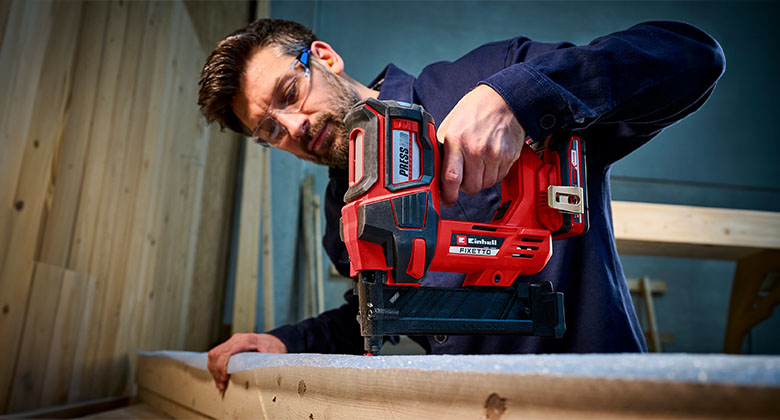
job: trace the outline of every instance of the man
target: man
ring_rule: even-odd
[[[553,281],[555,291],[564,292],[568,329],[561,340],[508,336],[411,337],[430,353],[626,352],[646,350],[615,248],[610,209],[609,166],[649,140],[667,126],[697,110],[710,95],[726,64],[721,48],[710,36],[688,25],[670,22],[645,23],[598,39],[585,46],[539,43],[522,37],[483,45],[456,61],[431,64],[416,79],[391,64],[367,87],[344,74],[345,62],[331,46],[297,23],[266,19],[253,23],[223,40],[208,59],[201,76],[199,105],[206,118],[252,138],[256,142],[285,150],[301,158],[330,166],[330,181],[326,195],[326,233],[322,243],[341,274],[349,273],[349,259],[338,235],[338,222],[346,188],[348,147],[343,117],[353,104],[364,98],[393,99],[423,105],[437,123],[437,136],[444,149],[441,192],[443,218],[489,222],[500,202],[500,182],[520,153],[525,139],[542,140],[557,130],[575,131],[587,141],[590,230],[586,235],[555,242],[553,256],[544,271],[517,281]],[[356,320],[357,299],[348,292],[346,305],[295,325],[286,325],[265,334],[238,334],[209,352],[209,367],[220,390],[227,385],[226,365],[230,355],[245,351],[276,352],[362,353],[363,345]],[[422,283],[427,286],[460,286],[463,276],[451,273],[428,273]]]

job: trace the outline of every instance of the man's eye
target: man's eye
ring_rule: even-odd
[[[293,78],[293,81],[289,84],[286,95],[285,96],[285,104],[289,105],[295,103],[297,99],[298,91],[297,80]]]

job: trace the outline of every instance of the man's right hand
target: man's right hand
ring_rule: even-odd
[[[233,354],[244,352],[287,353],[286,345],[276,337],[270,334],[237,333],[225,342],[215,347],[208,352],[208,361],[207,365],[208,369],[214,378],[217,388],[221,391],[225,391],[227,387],[229,376],[227,372],[227,367],[229,359]]]

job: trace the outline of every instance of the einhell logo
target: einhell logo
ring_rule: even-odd
[[[492,239],[488,240],[478,237],[468,237],[468,239],[467,244],[471,246],[485,246],[496,247],[498,246],[498,242],[496,239]]]
[[[450,245],[453,246],[465,247],[488,248],[500,248],[503,243],[504,239],[503,237],[488,236],[482,235],[475,235],[459,233],[452,233]]]

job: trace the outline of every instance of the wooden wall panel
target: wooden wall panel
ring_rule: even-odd
[[[32,2],[13,0],[0,5],[0,250],[0,384],[0,412],[22,410],[131,392],[137,349],[177,349],[206,350],[217,339],[234,189],[237,137],[206,126],[197,108],[197,83],[202,64],[211,48],[198,33],[227,34],[246,23],[249,3],[231,3],[230,8],[216,3],[150,2]],[[209,28],[194,26],[202,20]],[[189,18],[196,11],[200,20]]]
[[[70,61],[66,51],[55,51],[51,45],[61,46],[59,37],[66,37],[71,28],[58,27],[54,32],[44,29],[51,26],[52,4],[41,4],[39,9],[34,4],[12,5],[8,37],[4,37],[3,50],[7,47],[29,58],[29,62],[0,52],[1,63],[0,78],[6,84],[0,91],[0,117],[2,134],[0,160],[0,196],[3,219],[0,223],[0,293],[2,312],[0,320],[0,351],[4,356],[0,362],[0,407],[5,410],[23,328],[41,224],[45,222],[45,208],[50,190],[52,160],[58,139],[59,123],[67,95],[63,84],[67,76],[55,70],[47,73],[40,70],[46,65],[51,66],[57,58],[67,67]],[[44,26],[37,34],[29,33],[28,25],[40,25]]]

